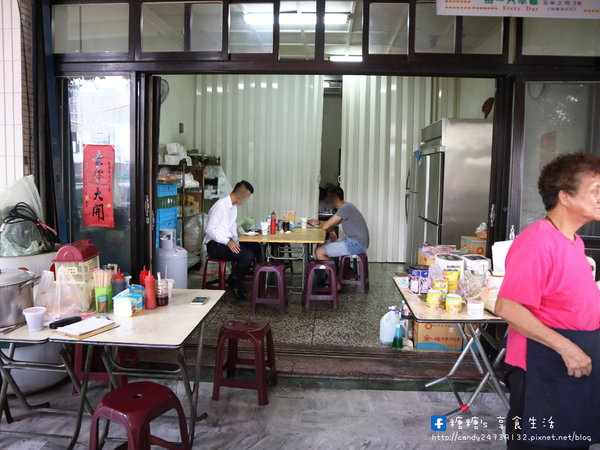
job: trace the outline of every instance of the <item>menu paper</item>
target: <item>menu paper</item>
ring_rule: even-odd
[[[436,0],[438,15],[477,16],[527,17],[540,18],[581,18],[595,19],[600,18],[600,1],[596,0]]]

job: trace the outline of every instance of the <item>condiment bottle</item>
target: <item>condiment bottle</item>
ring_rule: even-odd
[[[126,281],[124,275],[120,272],[120,268],[119,271],[115,276],[113,282],[113,295],[116,295],[126,289]]]
[[[146,294],[146,309],[150,310],[151,309],[155,309],[157,306],[157,302],[155,288],[155,278],[151,272],[144,278],[144,283]]]
[[[276,234],[277,232],[277,226],[276,215],[274,211],[273,211],[271,215],[270,226],[270,234]]]
[[[139,282],[140,284],[145,286],[145,279],[150,272],[147,270],[145,265],[144,265],[142,270],[140,273],[139,278]]]

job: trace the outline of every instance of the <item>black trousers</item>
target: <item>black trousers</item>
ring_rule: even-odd
[[[507,445],[507,450],[549,450],[551,447],[540,446],[519,440],[518,436],[523,433],[520,429],[515,429],[516,420],[512,420],[516,417],[520,418],[521,422],[526,419],[524,417],[525,403],[526,371],[518,367],[507,365],[507,370],[505,379],[510,391],[510,407],[506,421]],[[571,447],[576,450],[587,450],[590,446],[583,446],[581,447]]]
[[[240,252],[236,254],[230,250],[228,246],[214,241],[209,241],[206,245],[208,255],[214,258],[229,261],[235,261],[237,262],[232,271],[232,275],[238,282],[242,280],[249,270],[256,257],[260,254],[260,243],[240,242]]]

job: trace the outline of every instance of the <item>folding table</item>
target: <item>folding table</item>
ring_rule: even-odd
[[[303,292],[305,281],[311,251],[310,250],[311,244],[323,244],[326,239],[326,234],[324,230],[318,227],[311,227],[306,229],[297,228],[296,230],[286,233],[279,232],[275,234],[261,235],[263,234],[253,235],[239,235],[239,242],[253,242],[260,243],[263,248],[263,253],[267,244],[303,244],[303,251],[302,258],[303,262],[302,287]]]
[[[198,416],[197,410],[204,323],[206,317],[223,296],[225,291],[213,290],[174,289],[172,297],[168,305],[145,311],[134,317],[124,317],[113,318],[120,326],[91,337],[81,340],[46,329],[36,333],[30,333],[25,326],[0,337],[0,341],[37,343],[56,342],[63,344],[63,364],[55,369],[67,370],[80,396],[80,401],[75,429],[69,448],[73,448],[78,439],[84,410],[93,411],[87,400],[88,383],[94,346],[102,349],[101,356],[113,387],[119,386],[116,377],[120,375],[134,377],[183,380],[190,408],[189,427],[190,441],[193,441],[196,421],[206,415]],[[111,357],[108,349],[117,347],[140,347],[177,350],[178,370],[170,370],[120,367]],[[85,360],[83,378],[80,385],[74,375],[66,347],[70,344],[90,345]],[[10,375],[10,369],[17,368],[40,370],[49,370],[36,363],[7,364],[4,360],[0,360],[0,367],[3,377],[3,384],[0,399],[0,408],[6,400],[5,384],[9,383],[14,388],[16,384]],[[185,340],[198,328],[196,353],[193,380],[189,379],[186,369],[183,347]],[[205,295],[209,299],[202,305],[191,305],[192,298]],[[22,401],[26,401],[23,395]]]
[[[462,350],[447,375],[426,384],[425,388],[447,381],[458,402],[458,407],[444,415],[449,416],[468,411],[485,386],[489,385],[500,398],[508,410],[509,405],[507,397],[497,377],[494,369],[503,359],[505,352],[504,348],[500,349],[494,361],[490,362],[482,345],[481,337],[495,347],[497,343],[481,326],[490,323],[504,323],[503,319],[485,310],[481,316],[470,316],[466,312],[456,313],[451,313],[444,310],[429,307],[424,300],[404,287],[400,277],[394,277],[395,284],[417,323],[437,323],[456,324],[465,344]],[[455,373],[464,360],[467,354],[471,356],[479,373],[482,377],[475,390],[465,404],[450,377]],[[467,326],[470,336],[466,335],[463,326]]]

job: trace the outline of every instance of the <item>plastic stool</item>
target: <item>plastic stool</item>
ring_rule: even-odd
[[[271,304],[279,304],[281,313],[286,313],[288,301],[287,294],[287,287],[285,277],[286,264],[279,262],[271,262],[269,263],[259,263],[255,265],[251,302],[251,311],[256,312],[256,303]],[[263,285],[261,278],[266,278],[267,273],[274,273],[277,279],[276,298],[271,297],[267,297],[269,291]]]
[[[359,285],[361,294],[367,294],[369,287],[369,282],[368,261],[366,253],[360,253],[362,254],[350,255],[341,256],[338,277],[340,284],[345,285]],[[357,273],[355,274],[350,271],[350,264],[351,262],[358,263]]]
[[[305,287],[304,300],[304,310],[308,311],[311,301],[333,301],[333,311],[338,311],[337,284],[335,261],[316,261],[309,263],[308,268],[307,279]],[[329,285],[323,288],[319,287],[314,287],[314,279],[317,270],[326,270],[329,274]]]
[[[226,275],[227,265],[228,261],[218,259],[210,257],[208,257],[205,263],[203,271],[203,280],[202,289],[213,289],[226,290]],[[218,278],[210,280],[207,279],[207,270],[209,262],[213,262],[217,263],[219,267],[218,272]]]
[[[220,330],[216,351],[212,400],[219,401],[220,387],[228,387],[257,390],[259,406],[268,404],[267,383],[276,384],[276,373],[274,347],[271,328],[268,322],[230,320]],[[236,374],[236,368],[238,364],[255,366],[255,380],[238,380],[232,379]],[[238,357],[238,343],[239,339],[250,341],[254,347],[254,359],[243,359]],[[224,362],[224,346],[228,339],[228,351],[227,362]],[[226,367],[227,371],[227,378],[223,377],[223,371]],[[267,349],[265,358],[265,340]],[[268,374],[266,368],[270,369]]]
[[[98,424],[100,418],[104,418],[112,422],[119,423],[125,427],[127,432],[129,450],[149,450],[151,445],[157,445],[169,449],[191,449],[190,445],[185,416],[180,402],[173,392],[168,388],[159,384],[151,382],[138,382],[125,385],[106,394],[102,399],[96,409],[92,418],[89,446],[90,450],[97,450]],[[171,443],[150,434],[150,421],[173,409],[177,411],[182,444]]]

